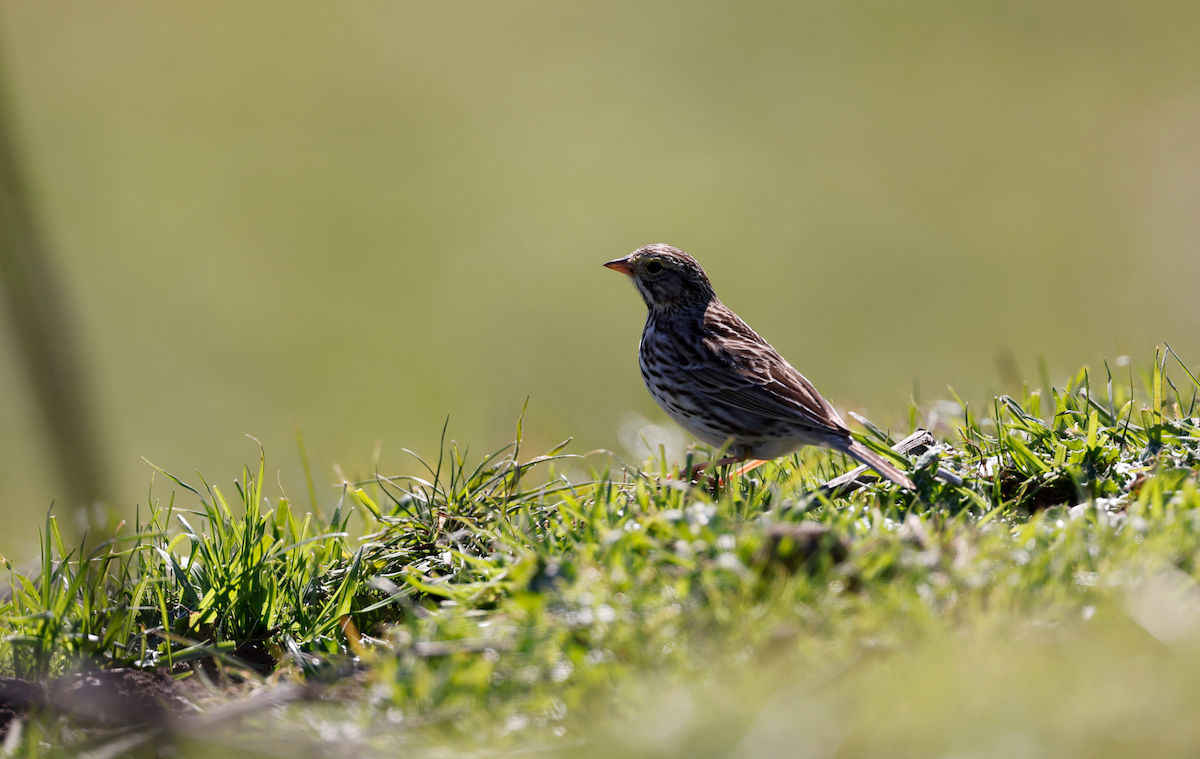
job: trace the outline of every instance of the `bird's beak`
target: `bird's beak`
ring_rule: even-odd
[[[602,265],[604,266],[624,274],[628,276],[632,276],[632,266],[627,258],[620,258],[608,262]]]

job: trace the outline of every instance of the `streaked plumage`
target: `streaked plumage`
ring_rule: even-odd
[[[649,310],[638,353],[642,375],[652,396],[675,421],[705,443],[719,447],[729,442],[728,452],[734,459],[774,459],[807,445],[824,445],[848,454],[899,485],[912,489],[912,483],[899,469],[853,439],[838,414],[804,377],[717,298],[703,269],[689,254],[662,243],[643,247],[628,256],[604,264],[631,277]]]

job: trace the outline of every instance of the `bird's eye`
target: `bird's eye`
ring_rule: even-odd
[[[653,261],[647,264],[646,269],[647,273],[654,275],[658,274],[662,271],[664,267],[659,261]]]

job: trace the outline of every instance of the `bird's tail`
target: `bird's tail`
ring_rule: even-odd
[[[844,452],[860,462],[868,466],[884,477],[906,489],[915,490],[915,486],[908,476],[886,459],[855,440],[849,438],[840,439],[831,446],[836,449]]]

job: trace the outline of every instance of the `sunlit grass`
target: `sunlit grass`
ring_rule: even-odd
[[[320,519],[284,498],[267,499],[265,462],[243,472],[232,497],[218,486],[173,484],[138,521],[80,556],[62,542],[54,516],[45,523],[40,571],[24,575],[10,567],[12,593],[1,607],[0,673],[44,682],[80,668],[155,668],[171,673],[202,713],[137,730],[83,722],[52,699],[22,718],[23,736],[12,749],[34,755],[41,745],[109,747],[132,736],[195,752],[292,753],[324,748],[364,755],[394,755],[396,749],[505,752],[532,748],[593,755],[684,756],[766,755],[857,756],[1125,754],[1135,745],[1182,756],[1195,740],[1187,713],[1200,706],[1200,586],[1199,420],[1195,418],[1197,381],[1167,353],[1136,379],[1081,370],[1067,386],[999,397],[989,410],[939,405],[938,445],[912,461],[915,494],[872,483],[849,495],[824,495],[818,486],[850,463],[815,450],[769,465],[718,490],[665,478],[672,463],[611,464],[581,484],[565,477],[567,442],[542,457],[525,457],[518,442],[479,461],[447,442],[422,477],[375,477],[345,484],[328,517]],[[913,408],[912,424],[929,423],[929,409]],[[291,704],[266,709],[265,692]]]

